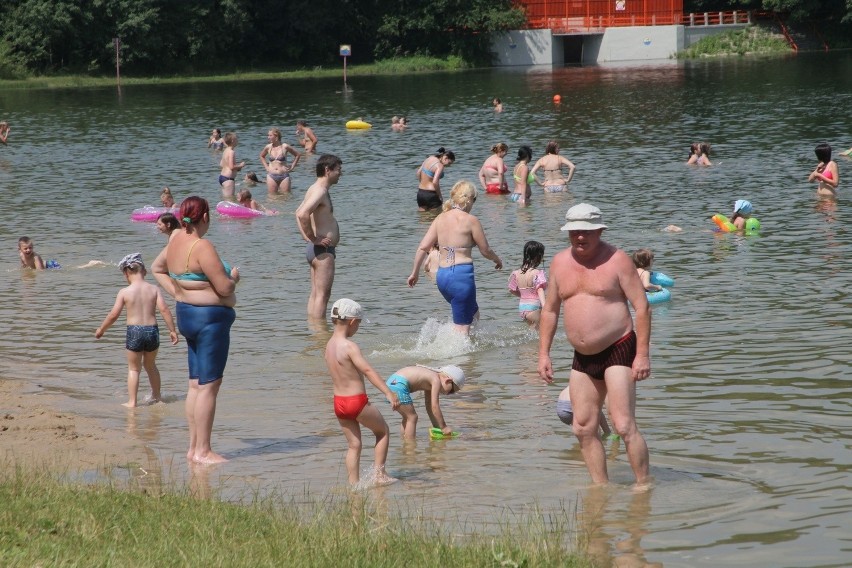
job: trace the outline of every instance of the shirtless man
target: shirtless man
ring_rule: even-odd
[[[600,410],[606,396],[614,429],[624,440],[629,461],[639,486],[649,483],[649,459],[647,446],[635,423],[635,382],[650,377],[649,347],[651,314],[642,284],[632,261],[624,252],[601,240],[604,226],[599,208],[586,204],[579,204],[568,210],[562,231],[568,231],[571,247],[557,254],[551,264],[548,288],[540,319],[539,374],[549,384],[554,378],[550,352],[561,308],[566,312],[564,320],[566,334],[575,351],[569,385],[574,411],[573,430],[579,441],[584,460],[594,483],[608,483],[605,449],[598,434]],[[636,324],[635,331],[627,301],[634,307]]]
[[[336,246],[339,241],[339,226],[333,214],[333,208],[329,193],[331,186],[337,183],[342,173],[342,160],[336,156],[327,154],[320,156],[316,164],[317,180],[307,191],[303,200],[296,212],[298,227],[303,237],[307,241],[306,258],[311,268],[311,290],[307,306],[307,313],[310,319],[325,320],[327,305],[331,293],[335,269]]]

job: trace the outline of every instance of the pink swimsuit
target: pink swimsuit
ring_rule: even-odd
[[[541,309],[541,303],[538,297],[538,289],[544,289],[547,285],[547,279],[544,271],[538,270],[533,279],[533,286],[528,288],[523,288],[518,286],[518,280],[519,270],[514,271],[510,276],[508,283],[508,289],[513,292],[518,292],[520,295],[518,308],[521,319],[526,319],[527,314]]]

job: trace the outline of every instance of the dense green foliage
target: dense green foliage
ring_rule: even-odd
[[[401,55],[454,56],[473,62],[487,62],[490,31],[521,27],[525,15],[508,0],[269,0],[3,0],[0,4],[0,20],[3,24],[0,40],[0,78],[10,78],[29,73],[106,73],[116,65],[113,38],[121,38],[121,67],[125,73],[150,75],[217,70],[276,69],[320,65],[339,61],[338,46],[345,43],[353,45],[353,63]]]
[[[703,38],[685,50],[678,52],[677,58],[693,58],[711,56],[767,54],[782,53],[790,53],[791,49],[785,38],[757,26],[751,26],[745,29],[726,32]]]
[[[844,22],[852,24],[852,0],[684,0],[684,12],[724,11],[731,10],[754,10],[775,11],[783,14],[793,22],[834,21],[838,23]]]
[[[591,563],[565,548],[566,525],[550,526],[540,518],[506,528],[502,536],[455,537],[447,528],[386,513],[387,503],[374,506],[368,493],[341,497],[340,502],[323,502],[308,506],[288,504],[272,497],[245,507],[196,497],[174,491],[123,491],[110,487],[92,487],[60,484],[43,475],[21,472],[0,476],[0,566],[107,566],[150,567],[179,566],[308,566],[433,567],[542,566],[587,567]]]

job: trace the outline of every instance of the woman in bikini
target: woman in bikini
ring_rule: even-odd
[[[418,210],[422,212],[442,208],[443,200],[440,188],[440,180],[444,175],[444,168],[455,162],[455,154],[440,147],[436,154],[429,156],[416,171],[417,178],[419,182],[417,197]]]
[[[220,151],[224,149],[225,145],[224,141],[221,134],[221,130],[218,128],[214,128],[212,131],[211,136],[208,142],[208,148],[212,148],[213,150]]]
[[[509,193],[508,185],[505,180],[505,175],[507,168],[503,159],[508,152],[508,146],[502,142],[492,146],[491,150],[492,155],[486,159],[478,174],[480,184],[487,193],[492,194],[502,194]]]
[[[532,157],[532,149],[528,146],[521,146],[518,151],[517,158],[517,163],[513,170],[513,177],[515,184],[514,193],[508,196],[511,201],[521,204],[528,204],[531,198],[531,183],[535,181],[535,178],[530,171],[529,164]]]
[[[173,232],[167,246],[151,267],[155,278],[175,298],[179,331],[185,337],[188,347],[189,381],[185,405],[190,440],[187,460],[197,463],[220,463],[228,460],[211,449],[211,438],[217,398],[227,361],[230,338],[230,329],[235,319],[235,287],[240,278],[238,269],[227,266],[220,258],[212,243],[203,238],[210,226],[209,203],[199,196],[190,196],[183,201],[178,216],[182,228]]]
[[[245,166],[245,161],[236,164],[235,149],[238,143],[238,139],[236,134],[232,132],[228,132],[224,137],[225,146],[226,146],[220,161],[220,165],[221,169],[218,181],[222,188],[223,196],[230,197],[234,196],[235,180],[236,173]]]
[[[572,180],[575,170],[575,165],[570,161],[559,154],[559,144],[555,141],[550,141],[546,147],[546,154],[536,162],[531,171],[533,177],[540,168],[544,173],[544,177],[543,182],[536,177],[536,182],[544,187],[544,191],[549,193],[560,192],[568,192],[568,185]],[[562,176],[562,167],[567,167],[569,171],[567,178]]]
[[[495,269],[502,269],[502,260],[490,247],[480,221],[469,213],[478,195],[473,183],[461,180],[452,187],[450,199],[443,206],[443,212],[436,217],[420,243],[415,255],[413,269],[407,280],[408,286],[413,287],[417,283],[421,266],[437,242],[440,250],[440,259],[436,280],[439,291],[451,305],[453,321],[457,330],[465,335],[469,334],[470,328],[479,317],[472,256],[473,246],[477,247],[482,255],[495,263]]]
[[[267,137],[268,143],[260,153],[260,160],[267,172],[266,183],[269,194],[290,193],[291,183],[290,172],[295,168],[302,155],[291,146],[281,141],[281,133],[279,129],[274,128],[269,130]],[[287,163],[287,153],[294,155],[292,165]]]
[[[839,172],[837,164],[831,159],[832,149],[830,145],[826,143],[821,143],[815,149],[815,153],[819,161],[818,165],[809,176],[808,181],[818,183],[817,193],[819,196],[832,197],[837,197],[837,188],[839,184]]]

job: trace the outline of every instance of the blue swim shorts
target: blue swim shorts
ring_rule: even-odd
[[[476,295],[476,288],[474,276],[474,268],[472,263],[465,264],[458,264],[448,267],[442,267],[438,269],[436,279],[437,286],[442,295],[451,305],[454,323],[458,325],[471,325],[478,310]]]
[[[331,255],[333,259],[336,258],[336,246],[331,246],[315,245],[314,243],[308,242],[306,245],[306,259],[309,265],[320,255],[327,253]]]
[[[159,330],[157,325],[128,325],[126,332],[126,349],[133,352],[150,352],[157,351],[160,345],[159,334]]]
[[[223,377],[227,361],[230,342],[230,329],[236,317],[235,310],[230,307],[216,305],[210,306],[198,306],[177,301],[176,309],[178,328],[186,340],[188,348],[188,356],[189,376],[191,380],[197,379],[201,385],[213,382]]]
[[[386,383],[390,390],[397,394],[400,404],[414,404],[411,396],[409,384],[407,379],[401,375],[397,374],[393,374],[387,379]]]

